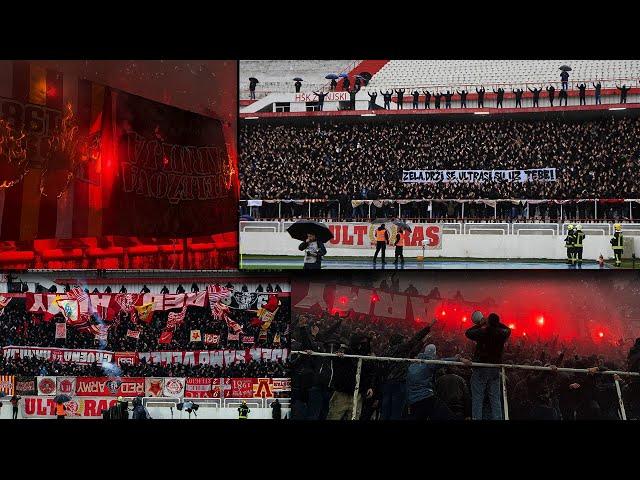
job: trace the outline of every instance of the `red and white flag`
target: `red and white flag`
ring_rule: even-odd
[[[166,326],[166,330],[175,330],[175,328],[183,323],[186,316],[187,307],[185,305],[179,313],[170,312],[168,315],[168,318]]]
[[[255,341],[254,337],[250,335],[243,335],[242,338],[242,342],[245,344],[253,344]]]
[[[67,331],[66,327],[67,327],[66,323],[62,322],[57,322],[55,328],[55,338],[58,339],[66,339],[66,331]]]
[[[204,343],[207,344],[218,344],[220,337],[220,335],[213,334],[209,334],[205,333],[204,336]]]
[[[79,287],[74,287],[67,292],[67,296],[71,299],[78,300],[76,301],[82,302],[86,301],[89,299],[89,295],[82,289]]]
[[[228,341],[239,341],[239,337],[240,337],[239,333],[235,333],[235,334],[228,333],[227,338]]]
[[[2,314],[4,309],[9,303],[11,301],[11,297],[7,297],[0,295],[0,314]]]
[[[224,320],[229,330],[235,333],[243,332],[242,326],[230,318],[229,314],[230,310],[229,306],[221,302],[231,294],[231,290],[225,287],[218,285],[210,285],[207,287],[207,291],[212,315],[215,320]]]
[[[170,331],[164,330],[166,331],[161,332],[160,337],[159,335],[158,343],[163,344],[168,344],[172,341],[173,333],[174,332]]]
[[[201,342],[202,340],[201,331],[198,329],[194,330],[191,330],[190,333],[190,342]]]
[[[140,338],[140,331],[138,330],[127,330],[127,337],[138,339]]]

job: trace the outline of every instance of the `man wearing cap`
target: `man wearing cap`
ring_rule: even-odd
[[[612,246],[614,252],[615,262],[615,267],[620,267],[623,252],[623,248],[624,240],[623,235],[621,231],[621,224],[618,223],[614,224],[614,230],[615,230],[613,238],[611,238],[610,242]]]
[[[575,266],[577,263],[578,268],[582,268],[583,244],[585,236],[582,230],[582,225],[578,224],[576,227],[574,237],[575,237],[574,246],[573,265]]]
[[[565,245],[567,252],[567,264],[571,266],[575,262],[573,261],[575,237],[574,232],[574,225],[569,223],[567,235],[564,240],[565,241]]]
[[[488,317],[481,320],[465,332],[467,338],[477,343],[472,361],[482,363],[502,363],[504,345],[510,335],[511,331],[507,326],[501,323],[497,314],[491,313]],[[503,419],[502,412],[500,385],[500,368],[477,367],[473,369],[471,377],[472,407],[472,419],[477,420],[483,420],[483,405],[486,392],[488,393],[490,404],[490,419],[499,420]],[[463,363],[469,363],[467,359]]]

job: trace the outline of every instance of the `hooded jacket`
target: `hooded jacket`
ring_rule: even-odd
[[[511,331],[507,326],[498,321],[494,324],[484,325],[475,325],[466,331],[467,338],[476,342],[476,346],[473,361],[483,363],[501,363],[504,346],[504,344],[510,335]]]
[[[406,381],[407,393],[407,403],[411,405],[419,401],[429,398],[434,395],[435,387],[435,375],[438,370],[444,367],[444,365],[420,363],[411,363],[407,369]],[[425,347],[425,351],[417,355],[417,359],[432,360],[437,359],[435,345],[430,344]],[[453,358],[448,358],[442,360],[456,360]]]

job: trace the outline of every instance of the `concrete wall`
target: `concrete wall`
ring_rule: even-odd
[[[548,259],[565,259],[564,235],[527,235],[453,234],[446,234],[442,236],[442,250],[425,250],[425,257],[499,258]],[[300,242],[291,238],[286,232],[240,232],[240,254],[298,256],[302,259],[303,255],[297,248]],[[612,259],[613,255],[608,236],[587,235],[582,258],[595,261],[602,254],[605,259]],[[375,250],[359,248],[333,248],[327,244],[328,256],[372,256]],[[624,258],[630,258],[633,252],[640,258],[640,241],[634,245],[633,238],[626,236]],[[422,253],[422,249],[412,249],[406,248],[404,253],[406,257],[414,257]]]

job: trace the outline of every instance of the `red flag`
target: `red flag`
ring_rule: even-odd
[[[172,340],[173,332],[171,331],[165,330],[160,334],[159,338],[158,343],[163,344],[169,344]]]
[[[127,336],[130,337],[137,339],[139,339],[140,335],[140,331],[136,330],[127,330]]]

